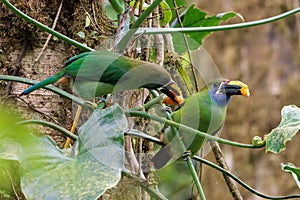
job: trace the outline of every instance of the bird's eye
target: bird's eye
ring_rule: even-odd
[[[220,84],[218,83],[214,83],[214,87],[216,88],[220,86]]]

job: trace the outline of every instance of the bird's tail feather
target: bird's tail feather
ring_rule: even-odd
[[[38,88],[46,87],[44,86],[57,82],[62,76],[63,78],[64,72],[65,71],[62,71],[58,73],[57,74],[46,79],[42,81],[37,83],[23,91],[20,95],[20,96],[24,95],[28,95],[29,94],[35,90],[40,89]]]
[[[155,169],[159,169],[165,166],[172,157],[171,152],[169,147],[171,146],[165,146],[157,152],[151,160],[151,162],[152,162]]]

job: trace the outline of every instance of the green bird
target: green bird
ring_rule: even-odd
[[[223,126],[225,119],[227,106],[230,101],[232,95],[241,95],[249,97],[250,93],[247,85],[239,81],[222,80],[218,79],[213,81],[199,91],[199,92],[192,95],[187,98],[181,108],[172,113],[172,119],[177,122],[206,133],[213,135],[217,134]],[[179,158],[183,152],[178,140],[174,136],[174,134],[169,127],[163,135],[163,141],[166,146],[156,153],[152,160],[155,168],[162,168],[170,159],[175,160]],[[205,137],[200,136],[185,132],[179,128],[179,136],[184,145],[185,151],[189,151],[193,154],[197,153],[206,141]]]
[[[77,95],[83,99],[90,100],[102,95],[105,95],[110,93],[139,88],[158,89],[180,105],[183,102],[176,102],[178,98],[175,96],[180,95],[180,90],[175,84],[168,72],[157,64],[146,62],[126,57],[113,52],[103,50],[101,51],[85,52],[70,58],[65,63],[62,70],[56,74],[24,90],[20,95],[27,95],[32,92],[47,85],[57,82],[63,83],[67,78],[70,82],[70,86]]]
[[[178,129],[179,137],[174,137],[174,134],[171,128],[167,128],[163,136],[164,147],[159,150],[152,159],[153,164],[156,169],[155,174],[159,182],[158,187],[161,193],[165,195],[169,199],[195,199],[196,191],[193,187],[193,181],[191,173],[185,161],[179,159],[185,151],[190,151],[192,155],[196,154],[206,141],[205,137],[203,137],[186,132],[184,130]],[[174,121],[206,133],[213,135],[217,134],[222,129],[225,119],[227,106],[230,101],[232,95],[241,95],[249,97],[250,93],[247,85],[239,81],[222,80],[218,79],[211,82],[197,93],[192,95],[187,98],[181,108],[171,114]],[[179,142],[183,143],[184,147],[180,147],[183,146]]]

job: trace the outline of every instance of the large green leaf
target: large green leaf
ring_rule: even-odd
[[[187,51],[186,45],[184,39],[184,34],[182,33],[173,33],[172,36],[172,38],[175,50],[177,53],[182,55],[186,53]],[[186,37],[188,45],[190,50],[194,50],[199,48],[202,45],[197,42],[197,41],[190,37],[189,38],[189,33],[186,33],[187,37]]]
[[[109,2],[104,2],[103,4],[103,8],[104,12],[108,18],[110,18],[112,20],[118,20],[118,13],[117,13]]]
[[[20,174],[15,172],[19,172],[20,170],[20,166],[18,162],[13,160],[8,160],[0,159],[0,199],[2,200],[7,199],[15,199],[16,193],[18,194],[22,192],[19,191],[21,191],[19,187],[20,179]]]
[[[207,16],[207,13],[197,8],[193,5],[191,5],[185,12],[185,13],[182,17],[182,26],[185,27],[200,27],[215,26],[219,25],[220,22],[229,20],[230,19],[240,15],[234,12],[228,12],[219,14],[212,16]],[[196,46],[193,42],[190,48],[192,50],[198,48],[202,43],[204,38],[210,34],[212,32],[189,32],[191,33],[186,33],[186,36],[192,40],[196,42]],[[176,48],[178,42],[178,38],[174,38],[177,40],[174,40],[175,48]],[[173,27],[180,27],[179,23],[178,23]]]
[[[191,3],[191,1],[185,0],[175,0],[176,2],[177,8],[174,7],[174,0],[166,0],[165,2],[168,4],[171,9],[172,14],[172,18],[171,21],[174,21],[176,17],[176,10],[175,12],[176,8],[179,12],[183,11],[185,7],[189,6]]]
[[[281,165],[282,169],[283,170],[292,174],[294,180],[299,188],[300,188],[300,168],[294,167],[296,166],[291,163],[285,164],[282,163]]]
[[[8,141],[12,145],[12,149],[19,146],[16,151],[1,151],[0,158],[7,159],[14,159],[19,161],[22,170],[21,179],[21,184],[22,190],[27,199],[95,199],[105,192],[105,190],[116,185],[121,177],[121,171],[123,167],[124,156],[123,145],[123,133],[128,124],[121,108],[117,106],[112,107],[104,110],[96,110],[88,121],[79,129],[79,149],[78,154],[74,157],[68,157],[64,155],[49,136],[38,137],[28,133],[22,135],[24,140],[21,141],[16,139],[17,142],[12,141],[15,137],[11,138],[7,137],[1,139],[0,150],[4,149],[3,143]]]
[[[282,119],[281,120],[280,124],[275,128],[267,135],[265,136],[266,146],[266,152],[271,151],[269,152],[278,153],[282,151],[285,150],[287,141],[292,140],[296,133],[299,131],[300,127],[300,108],[294,105],[290,105],[288,106],[284,106],[281,112]]]

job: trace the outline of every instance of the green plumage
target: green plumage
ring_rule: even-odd
[[[240,81],[219,80],[215,80],[202,89],[197,93],[192,95],[186,99],[184,105],[178,110],[172,113],[172,117],[174,121],[185,125],[200,131],[213,135],[218,133],[224,124],[227,106],[232,95],[249,95],[248,87]],[[159,187],[160,191],[169,199],[194,199],[192,188],[192,177],[185,161],[179,159],[185,151],[189,150],[192,154],[196,154],[206,141],[205,137],[200,136],[190,133],[178,128],[179,138],[174,137],[174,134],[171,128],[167,128],[164,134],[164,142],[166,146],[159,150],[152,159],[155,168],[157,169],[156,174],[160,182]],[[180,142],[184,144],[184,149],[181,148]]]
[[[217,133],[222,127],[224,123],[226,111],[227,106],[220,106],[210,98],[209,92],[207,87],[186,99],[185,104],[182,108],[172,113],[172,117],[174,121],[185,125],[195,129],[212,135]],[[181,134],[183,143],[185,144],[186,149],[190,151],[194,154],[201,148],[205,140],[205,138],[194,135],[193,134],[185,133],[180,129],[178,130]],[[169,130],[165,135],[167,140],[166,143],[170,142],[173,137],[173,132]]]
[[[171,81],[170,74],[160,66],[155,64],[133,59],[108,51],[95,51],[93,52],[87,52],[75,56],[66,61],[63,69],[59,73],[40,82],[25,90],[21,95],[26,95],[35,90],[57,81],[63,77],[67,77],[71,78],[71,87],[76,94],[84,99],[91,99],[95,97],[115,92],[144,87],[150,89],[156,89],[166,85]]]
[[[203,88],[197,93],[192,95],[186,99],[184,105],[178,110],[172,113],[172,119],[176,122],[206,133],[214,135],[221,129],[223,125],[225,120],[226,111],[227,105],[219,105],[216,101],[211,98],[210,89],[212,89],[213,84],[209,84],[209,85]],[[163,148],[154,156],[152,160],[154,163],[156,168],[162,168],[172,157],[172,161],[173,161],[179,158],[183,152],[180,145],[178,140],[174,140],[174,133],[169,126],[166,130],[164,134],[163,141],[167,146]],[[183,143],[185,147],[185,150],[189,150],[193,154],[197,153],[198,151],[203,145],[205,141],[205,137],[198,136],[191,133],[185,132],[178,128],[179,135],[180,133],[180,138]]]

